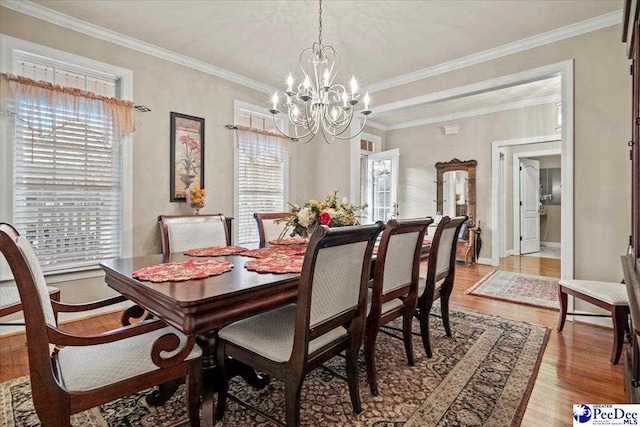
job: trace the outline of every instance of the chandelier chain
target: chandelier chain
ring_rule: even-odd
[[[319,45],[322,45],[322,0],[319,0]]]

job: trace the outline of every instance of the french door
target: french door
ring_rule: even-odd
[[[387,222],[389,219],[397,217],[398,213],[397,193],[398,183],[399,149],[394,149],[381,152],[368,154],[366,157],[366,170],[365,191],[366,197],[364,201],[367,205],[366,213],[368,223],[373,223],[377,221]]]

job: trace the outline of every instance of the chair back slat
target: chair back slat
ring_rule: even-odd
[[[383,294],[388,293],[411,282],[415,256],[416,246],[420,236],[420,232],[416,231],[411,233],[393,234],[389,237],[389,241],[386,252],[383,281]]]
[[[452,248],[456,239],[457,234],[455,228],[444,228],[442,232],[437,250],[438,253],[436,267],[436,275],[439,276],[448,272],[451,266]]]
[[[468,217],[464,216],[452,218],[445,216],[439,222],[433,238],[429,256],[427,279],[427,289],[435,289],[435,282],[445,278],[452,280],[455,272],[455,255],[460,229]]]
[[[23,236],[19,236],[16,244],[24,258],[25,263],[31,274],[38,295],[38,299],[44,316],[45,323],[56,328],[57,325],[56,320],[50,299],[50,297],[45,279],[36,255],[30,242]]]
[[[167,255],[173,252],[182,252],[186,250],[214,246],[225,246],[229,244],[230,240],[224,215],[218,214],[216,215],[159,216],[158,221],[159,221],[162,240],[163,254]]]
[[[280,212],[276,213],[255,213],[254,218],[256,219],[259,237],[260,245],[262,248],[270,241],[278,239],[287,227],[287,226],[284,222],[278,223],[278,220],[289,216],[289,212]]]
[[[312,328],[323,322],[344,312],[357,307],[360,294],[359,287],[363,263],[368,241],[354,243],[323,248],[318,251],[313,279],[310,313],[310,327]]]
[[[331,229],[325,226],[319,227],[314,233],[309,243],[305,257],[298,290],[298,298],[296,318],[296,328],[292,356],[294,363],[306,363],[309,340],[313,337],[340,326],[344,326],[351,333],[363,333],[366,313],[366,295],[371,263],[371,258],[376,237],[384,227],[383,223],[379,222],[373,225],[344,227]]]

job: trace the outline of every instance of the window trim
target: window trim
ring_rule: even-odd
[[[238,243],[239,217],[239,165],[238,158],[239,158],[237,138],[234,131],[233,142],[234,146],[234,215],[235,221],[233,221],[232,240],[234,243]],[[240,123],[240,113],[243,111],[256,115],[260,115],[270,119],[273,117],[267,108],[258,106],[238,100],[234,100],[234,124]],[[287,203],[289,199],[290,179],[290,160],[288,157],[284,162],[285,166],[284,175],[284,181],[285,185],[284,192],[284,200],[283,211],[287,211]],[[283,122],[282,127],[283,132],[288,132],[289,128],[288,120]]]
[[[0,34],[0,71],[17,75],[19,59],[32,60],[62,67],[96,77],[118,78],[118,94],[120,99],[133,101],[133,72],[130,70],[16,38]],[[132,207],[133,179],[132,150],[133,138],[130,134],[121,143],[120,147],[122,171],[122,216],[121,257],[127,258],[132,256]],[[0,176],[4,182],[13,182],[13,158],[14,142],[11,125],[1,125],[0,129],[4,130],[2,137],[8,140],[9,144],[0,144],[0,166],[3,171]],[[57,270],[45,273],[48,282],[52,283],[60,281],[102,276],[103,272],[99,265],[63,270]],[[13,190],[11,185],[0,186],[0,218],[6,218],[13,224]],[[14,279],[4,259],[0,259],[0,282]]]

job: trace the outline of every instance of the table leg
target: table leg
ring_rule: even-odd
[[[177,390],[180,385],[184,383],[184,378],[181,378],[159,385],[157,390],[154,390],[151,394],[146,397],[147,404],[151,406],[161,406],[165,404],[174,394]]]
[[[216,366],[215,360],[217,341],[217,331],[214,331],[198,336],[197,342],[203,350],[202,360],[203,366],[203,394],[202,417],[203,423],[207,420],[213,420],[214,414],[214,395],[220,387],[221,383],[224,379],[222,372]],[[270,376],[263,374],[258,374],[252,367],[230,358],[227,367],[230,379],[236,376],[242,377],[248,384],[257,389],[261,389],[267,386],[270,381]]]

